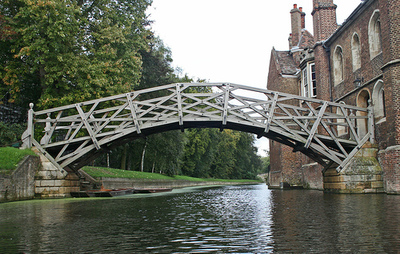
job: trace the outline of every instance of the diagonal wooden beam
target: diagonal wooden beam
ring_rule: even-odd
[[[85,126],[93,143],[97,150],[101,149],[100,148],[100,147],[97,140],[92,128],[90,124],[89,124],[87,119],[91,112],[88,113],[88,116],[84,113],[80,105],[81,104],[75,104],[77,111],[78,111],[81,118],[82,119]]]
[[[140,126],[138,120],[137,114],[136,113],[137,109],[136,108],[136,104],[133,103],[131,96],[128,92],[126,95],[128,102],[131,113],[132,119],[133,117],[134,124],[137,130],[137,133],[140,134],[141,132]]]
[[[308,138],[307,141],[304,146],[306,149],[308,148],[312,140],[313,139],[318,127],[320,124],[322,117],[323,116],[328,105],[327,101],[326,103],[325,101],[322,107],[319,111],[318,115],[315,121],[311,130]]]
[[[269,132],[270,126],[273,118],[276,105],[279,94],[277,93],[275,93],[273,99],[272,104],[270,108],[270,112],[268,112],[268,116],[265,129],[264,132],[267,133]]]

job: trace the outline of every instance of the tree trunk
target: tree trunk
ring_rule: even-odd
[[[144,170],[144,163],[145,153],[147,145],[147,139],[146,139],[142,154],[141,163],[141,172],[145,171]]]
[[[121,169],[126,170],[127,153],[127,145],[125,145],[127,144],[123,145],[123,150],[121,160]]]

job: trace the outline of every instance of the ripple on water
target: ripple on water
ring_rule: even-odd
[[[180,253],[205,253],[209,252],[226,253],[232,252],[247,253],[394,253],[400,249],[400,196],[376,195],[331,195],[316,191],[292,191],[268,190],[265,185],[252,185],[250,186],[233,186],[193,189],[186,193],[181,190],[161,195],[134,196],[126,198],[35,201],[9,203],[0,205],[0,253]]]

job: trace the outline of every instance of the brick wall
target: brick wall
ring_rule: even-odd
[[[378,154],[378,158],[381,165],[383,169],[383,174],[384,186],[386,193],[396,194],[400,194],[400,171],[399,167],[400,163],[400,146],[392,146],[392,147],[382,150]]]
[[[302,185],[303,179],[301,168],[302,163],[301,154],[293,152],[293,148],[279,143],[275,141],[270,140],[270,165],[269,185],[272,187],[279,187],[281,182],[284,182],[294,186]],[[299,94],[299,86],[297,78],[285,78],[281,75],[279,66],[274,54],[271,54],[270,67],[268,78],[268,89],[281,92],[293,94]]]
[[[386,115],[375,119],[375,137],[380,151],[379,156],[382,166],[387,187],[389,192],[400,191],[400,164],[398,160],[398,151],[397,147],[400,143],[400,10],[400,0],[368,0],[364,2],[361,8],[356,9],[355,15],[350,16],[343,26],[337,30],[336,17],[336,5],[333,4],[333,0],[313,0],[314,39],[316,43],[314,47],[318,98],[325,100],[339,100],[351,105],[356,105],[360,92],[367,91],[371,98],[375,95],[374,86],[379,80],[383,80]],[[294,170],[299,167],[299,162],[307,165],[302,168],[302,178],[304,183],[311,182],[319,186],[320,169],[311,165],[312,161],[298,155],[294,156],[288,151],[292,149],[279,145],[274,147],[271,143],[271,167],[275,162],[276,172],[279,172],[279,181],[294,181],[287,175],[293,173],[300,177]],[[271,59],[268,81],[268,89],[295,94],[299,94],[299,83],[289,79],[283,79],[279,74],[279,66],[272,64],[275,59]],[[370,55],[369,26],[371,18],[379,9],[380,18],[382,51]],[[333,85],[334,65],[333,58],[334,50],[338,45],[342,49],[343,57],[343,82]],[[353,68],[352,39],[356,33],[360,43],[360,68]],[[360,86],[353,81],[357,79],[361,80]],[[323,40],[327,40],[323,46]]]
[[[374,94],[374,85],[379,79],[383,80],[385,99],[386,118],[380,119],[375,119],[375,133],[376,141],[380,150],[379,158],[384,174],[384,178],[386,191],[391,193],[400,191],[400,164],[398,158],[399,151],[396,147],[400,144],[400,65],[399,61],[400,57],[400,32],[400,2],[395,0],[370,0],[364,4],[364,8],[356,14],[344,29],[340,29],[338,33],[327,42],[331,50],[331,58],[330,63],[333,67],[332,53],[337,46],[341,47],[343,51],[344,61],[344,80],[333,88],[333,100],[340,99],[348,104],[357,105],[357,97],[361,90],[367,90],[372,97]],[[380,19],[382,52],[371,58],[370,52],[369,29],[369,25],[371,18],[377,10],[379,11]],[[360,39],[361,51],[361,68],[357,70],[353,70],[351,41],[355,32]],[[362,78],[362,87],[356,87],[353,81],[357,78]]]
[[[333,4],[333,0],[313,0],[313,10],[312,12],[313,18],[314,36],[315,42],[319,42],[325,40],[337,29],[336,14],[336,5]]]
[[[392,123],[388,130],[389,131],[396,134],[387,141],[389,147],[390,146],[400,144],[400,62],[400,47],[399,49],[400,41],[400,2],[396,0],[388,0],[384,1],[380,1],[382,37],[382,47],[384,64],[387,64],[384,70],[385,96],[387,106],[390,110],[387,115],[387,120]],[[387,84],[391,87],[386,91]]]

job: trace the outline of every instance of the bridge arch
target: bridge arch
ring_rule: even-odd
[[[355,122],[360,119],[367,121],[373,120],[371,109],[281,93],[264,89],[228,83],[176,83],[127,93],[35,112],[32,104],[28,117],[28,127],[22,137],[25,147],[35,146],[60,170],[77,170],[98,155],[116,146],[138,137],[175,129],[198,128],[210,128],[231,129],[253,133],[260,137],[265,137],[292,147],[308,156],[327,168],[333,164],[337,166],[337,171],[341,170],[355,154],[373,135],[372,123],[365,134],[359,135],[356,130]],[[338,125],[349,130],[351,139],[340,137],[337,132]]]

